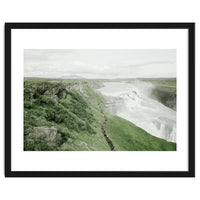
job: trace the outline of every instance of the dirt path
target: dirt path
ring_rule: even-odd
[[[112,143],[112,142],[109,138],[107,134],[105,128],[104,130],[104,126],[105,126],[107,122],[107,118],[104,113],[102,108],[101,107],[99,102],[98,105],[98,106],[100,110],[103,115],[105,120],[104,121],[102,125],[101,124],[101,128],[102,134],[103,134],[105,139],[106,139],[107,142],[110,147],[111,151],[116,151],[116,150],[113,144]]]

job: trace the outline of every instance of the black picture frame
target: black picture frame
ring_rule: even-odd
[[[195,177],[195,23],[5,23],[5,177]],[[11,33],[13,29],[184,29],[188,30],[188,78],[189,82],[188,93],[189,107],[188,116],[188,122],[189,126],[188,133],[188,171],[11,171],[11,156],[12,158],[11,149],[11,99],[11,61]]]

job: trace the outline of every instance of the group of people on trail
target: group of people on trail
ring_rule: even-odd
[[[112,151],[115,151],[116,150],[111,141],[108,137],[108,135],[107,135],[105,130],[104,127],[104,126],[107,122],[107,118],[104,113],[102,108],[101,107],[99,102],[98,105],[101,112],[104,116],[105,120],[103,123],[101,127],[102,132],[104,136]]]

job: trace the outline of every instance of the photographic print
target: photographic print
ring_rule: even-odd
[[[172,49],[147,50],[115,49],[89,49],[91,50],[79,49],[74,50],[66,49],[24,49],[24,150],[27,151],[176,151],[176,50]]]
[[[194,87],[195,28],[194,23],[5,23],[5,176],[10,177],[195,177],[195,160]]]

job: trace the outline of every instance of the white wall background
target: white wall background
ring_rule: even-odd
[[[196,126],[196,178],[4,178],[4,99],[1,97],[1,118],[0,123],[1,131],[0,176],[0,198],[4,200],[18,199],[22,200],[59,199],[116,199],[141,199],[148,200],[190,199],[200,199],[200,194],[199,190],[200,184],[200,137],[198,134],[200,130],[200,126]],[[198,0],[183,1],[173,0],[164,1],[156,0],[142,0],[138,1],[130,0],[125,0],[121,1],[115,0],[103,0],[99,1],[89,0],[75,0],[71,1],[63,0],[58,0],[54,1],[48,0],[28,0],[1,0],[0,5],[0,19],[1,33],[0,42],[1,46],[0,51],[1,73],[1,95],[3,98],[4,86],[4,23],[7,22],[107,22],[196,22],[196,55],[198,55],[200,49],[198,37],[200,33],[200,18]],[[200,94],[199,90],[200,78],[196,83],[196,102],[200,102]],[[200,118],[200,109],[199,104],[196,107],[196,123]],[[197,66],[196,68],[196,80],[200,72]],[[199,64],[198,56],[196,56],[196,66]]]

